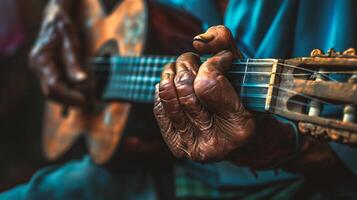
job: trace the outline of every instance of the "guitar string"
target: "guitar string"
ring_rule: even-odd
[[[320,100],[320,99],[309,96],[302,93],[299,93],[295,91],[288,88],[285,88],[281,86],[271,85],[273,87],[277,89],[282,90],[289,93],[292,93],[298,96],[301,96],[310,100],[314,100],[318,102],[330,105],[334,105],[326,101]],[[112,83],[113,84],[112,86],[116,91],[125,89],[124,90],[124,94],[130,93],[130,94],[139,92],[137,91],[131,91],[127,88],[130,88],[132,84],[130,86],[130,83],[127,85],[123,87],[120,86],[124,86],[122,84],[118,84]],[[261,88],[261,86],[257,86],[251,85],[247,86],[243,85],[234,85],[233,83],[233,86],[241,86],[241,89],[248,88],[257,88],[257,87]],[[142,88],[139,90],[142,92],[151,92],[154,90],[154,86],[150,86],[152,87],[148,87],[148,89]],[[249,95],[256,95],[263,94],[265,93],[252,93]],[[153,82],[152,80],[150,81],[144,81],[145,85],[146,84],[149,82]],[[114,85],[119,85],[119,87],[117,86]],[[113,92],[111,93],[116,93],[114,92]],[[255,98],[255,97],[253,97],[251,98]],[[154,85],[153,83],[152,85]]]
[[[313,100],[330,106],[341,106],[338,104],[333,104],[329,102],[321,100],[320,99],[309,96],[302,93],[299,93],[290,89],[278,86],[273,85],[271,86],[279,90],[282,90],[288,93],[292,93],[298,96],[301,96],[309,100]],[[254,96],[255,94],[259,95],[261,93],[253,93],[249,94],[244,94],[240,96],[243,97],[245,96],[243,95],[253,95],[250,97],[249,98],[253,99],[258,98],[258,99],[262,97],[263,96]],[[145,90],[143,91],[150,92],[154,93],[154,87],[153,87],[150,89]],[[284,99],[278,96],[274,95],[270,96],[273,98],[277,98],[281,100],[285,100]],[[307,103],[301,103],[301,105],[308,106],[310,105]],[[293,102],[295,101],[289,100],[289,102]],[[117,92],[113,92],[113,93],[118,94]],[[264,96],[265,98],[269,96]],[[154,96],[153,94],[150,96]],[[252,87],[254,87],[253,85]]]
[[[286,92],[292,93],[296,95],[301,96],[310,100],[314,100],[319,102],[322,103],[332,105],[334,105],[330,103],[326,101],[325,101],[312,97],[309,96],[301,93],[296,92],[290,89],[286,88],[280,86],[272,85],[273,87]],[[152,92],[154,87],[152,86],[151,88],[145,89],[146,88],[142,89],[143,88],[139,89],[144,92]],[[262,86],[250,85],[246,87],[248,88],[248,87],[252,88],[256,87],[260,87]],[[245,85],[236,85],[232,84],[235,86],[241,86],[241,88],[245,88]],[[129,86],[125,86],[127,87],[131,87],[130,86],[130,82],[128,83],[127,83]],[[146,84],[148,82],[144,80],[143,82]],[[137,91],[132,91],[132,93],[139,92]],[[115,87],[113,88],[119,89],[121,89],[117,87]],[[255,94],[260,94],[258,93],[252,93]],[[149,82],[153,82],[153,80],[152,80]],[[116,84],[114,83],[114,85],[118,85]],[[153,83],[152,85],[154,85]]]
[[[299,73],[295,74],[285,73],[275,73],[273,74],[283,75],[300,76],[304,76],[320,74],[324,76],[327,79],[329,79],[335,82],[339,82],[338,81],[326,75],[340,74],[345,75],[349,74],[353,75],[357,74],[357,71],[331,71],[319,72],[311,70],[306,69],[304,68],[296,67],[294,68],[300,69],[304,69],[311,73]],[[246,73],[249,74],[263,74],[270,75],[274,73],[270,72],[250,71]],[[97,68],[93,71],[108,72],[112,69],[107,69],[107,66],[103,66],[103,68]],[[242,74],[246,72],[243,72],[229,71],[226,73],[231,74]],[[160,67],[154,69],[150,67],[149,66],[147,67],[152,69],[149,70],[154,71],[159,71],[163,69]],[[293,67],[293,65],[289,65],[278,63],[278,65],[282,65],[288,67]],[[250,63],[250,65],[259,64],[263,64],[261,63]],[[267,66],[272,64],[274,63],[267,63]],[[234,65],[233,67],[237,65],[238,64],[232,64]],[[123,65],[126,63],[119,63]],[[136,66],[130,66],[134,68]],[[134,69],[130,69],[133,71],[134,73]],[[165,63],[167,62],[162,62]]]
[[[306,98],[318,101],[322,102],[320,103],[331,104],[329,103],[324,101],[318,100],[320,99],[315,99],[309,96],[295,92],[295,91],[286,88],[280,87],[273,86],[275,87],[284,90],[291,90],[288,92],[293,92]],[[305,68],[297,67],[298,66],[284,64],[278,63],[279,64],[283,66],[291,67],[307,71],[314,73],[316,73],[315,71],[306,69]],[[158,60],[156,61],[156,65],[157,65],[161,62]],[[249,60],[247,60],[246,67],[247,70],[247,67]],[[257,72],[260,73],[269,74],[269,72],[267,73],[261,72]],[[311,75],[309,74],[299,74],[302,75]],[[331,78],[324,75],[326,77],[330,79]],[[130,60],[133,62],[134,62],[133,59]],[[293,74],[288,74],[291,75],[295,75]],[[119,64],[123,64],[125,63],[121,63]],[[274,74],[278,74],[280,73],[276,73]],[[253,65],[253,64],[254,63],[250,64]],[[157,59],[159,58],[155,58]],[[165,62],[167,62],[166,60]],[[236,71],[235,73],[237,73]],[[244,74],[246,74],[245,72]],[[271,72],[270,74],[272,74]],[[285,75],[287,75],[286,73]],[[334,81],[336,81],[335,79]],[[243,86],[242,88],[244,88]]]
[[[266,104],[264,103],[256,103],[252,105],[246,104],[245,104],[243,100],[243,104],[248,108],[265,108],[266,106]],[[307,107],[311,106],[309,105],[311,104],[302,102],[298,101],[289,99],[288,102],[290,104],[299,105]],[[272,96],[273,99],[282,100],[287,100],[284,98],[280,97],[273,95],[275,96]],[[331,104],[330,107],[340,108],[341,106],[342,105],[336,104]],[[148,99],[147,98],[144,102],[148,102],[152,103],[154,100],[154,98],[152,98],[148,101],[147,101]],[[270,109],[278,109],[278,107],[270,105]],[[140,99],[139,101],[135,101],[137,102],[141,102]],[[126,99],[129,100],[131,99]]]
[[[315,74],[321,74],[324,78],[332,80],[336,82],[338,82],[338,81],[333,79],[330,77],[326,76],[326,74],[357,74],[357,71],[334,71],[328,72],[330,71],[324,72],[320,72],[293,65],[288,64],[284,63],[277,63],[277,65],[289,67],[297,69]],[[259,60],[259,62],[249,62],[250,65],[259,64],[274,64],[274,62],[268,60],[260,59],[249,59],[252,60]],[[160,55],[160,59],[159,63],[165,63],[175,61],[175,59],[170,57],[170,58],[161,57]],[[89,63],[94,64],[113,64],[113,63],[113,62],[105,60],[106,61],[93,61],[93,60]],[[150,59],[150,57],[142,57],[138,58],[134,57],[125,57],[129,60],[138,59],[136,60],[145,59]],[[232,65],[245,64],[246,64],[247,60],[246,58],[245,63],[243,59],[242,62],[237,62],[233,61]],[[124,64],[125,60],[122,60],[124,61],[114,62],[114,63],[118,64]]]
[[[320,75],[329,80],[331,80],[335,82],[339,82],[338,81],[317,71],[315,71],[308,69],[300,67],[293,65],[281,63],[278,63],[278,65],[289,67],[296,69],[298,69],[310,72],[316,74]]]

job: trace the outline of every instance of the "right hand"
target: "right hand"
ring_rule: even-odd
[[[44,95],[48,98],[56,101],[68,106],[84,106],[86,103],[86,94],[89,90],[89,78],[87,73],[81,68],[78,55],[79,53],[79,42],[76,28],[72,21],[64,1],[51,1],[46,8],[43,23],[37,40],[30,54],[30,68],[39,79],[41,84]]]

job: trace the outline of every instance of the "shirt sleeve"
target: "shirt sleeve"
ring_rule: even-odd
[[[330,145],[331,147],[344,164],[348,167],[355,176],[357,176],[357,148],[353,148],[339,143],[333,142],[331,142]]]
[[[347,145],[342,144],[335,142],[330,142],[329,144],[330,146],[339,158],[345,165],[348,169],[350,169],[352,173],[356,176],[357,176],[357,148],[353,148]],[[291,121],[278,116],[275,116],[277,119],[285,123],[289,123],[293,127],[295,131],[296,146],[298,149],[300,143],[298,131],[296,127],[296,124],[292,122]]]

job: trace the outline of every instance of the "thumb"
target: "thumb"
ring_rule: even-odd
[[[231,32],[229,29],[222,25],[218,25],[220,26],[214,26],[210,28],[204,33],[196,36],[193,40],[193,45],[195,49],[201,53],[206,54],[215,54],[221,51],[226,50],[231,51],[233,54],[233,58],[241,58],[243,57],[241,53],[237,48]]]
[[[62,38],[62,54],[65,66],[65,71],[67,75],[67,78],[73,83],[82,83],[88,80],[88,76],[85,70],[81,67],[79,59],[79,43],[77,35],[77,32],[74,26],[68,17],[69,16],[62,16],[62,20],[58,23],[59,33],[61,34]]]

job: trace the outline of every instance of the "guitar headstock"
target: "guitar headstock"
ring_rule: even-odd
[[[326,53],[318,49],[312,51],[310,57],[295,58],[286,60],[282,63],[277,64],[275,79],[268,111],[296,121],[298,121],[299,132],[313,136],[323,140],[332,140],[353,145],[357,145],[357,58],[355,49],[351,48],[341,53],[331,49]]]

